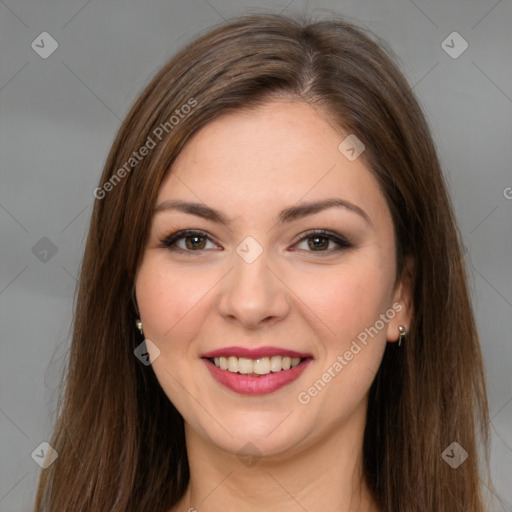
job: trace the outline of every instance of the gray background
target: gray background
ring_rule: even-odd
[[[370,29],[389,42],[427,113],[449,184],[466,249],[472,289],[486,365],[493,422],[492,441],[492,473],[497,490],[506,502],[496,510],[512,510],[512,381],[510,377],[512,316],[512,229],[512,5],[510,0],[449,1],[393,0],[235,2],[231,0],[150,1],[70,0],[0,0],[0,117],[2,171],[0,195],[0,224],[2,232],[0,280],[1,344],[0,375],[0,512],[30,511],[40,468],[30,456],[40,443],[49,439],[54,419],[57,387],[68,347],[74,290],[95,188],[111,142],[131,103],[156,71],[177,50],[214,23],[237,13],[267,9],[288,12],[304,11],[320,15],[335,11]],[[45,30],[59,43],[56,51],[44,60],[30,45]],[[452,58],[440,44],[455,30],[470,46],[457,58]],[[461,49],[460,41],[453,42],[454,50]]]

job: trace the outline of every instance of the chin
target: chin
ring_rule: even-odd
[[[223,426],[226,430],[219,426],[213,432],[210,424],[205,429],[201,429],[209,442],[226,452],[239,456],[246,455],[272,457],[284,456],[296,452],[304,445],[307,434],[306,424],[297,424],[297,420],[291,421],[291,416],[287,418],[286,414],[281,414],[277,422],[274,413],[270,422],[265,413],[256,418],[256,414],[249,414],[242,422],[238,416],[236,423],[224,421]]]

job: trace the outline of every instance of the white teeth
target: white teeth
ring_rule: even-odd
[[[282,357],[280,356],[272,356],[270,360],[270,370],[273,372],[277,372],[282,370]]]
[[[238,361],[238,369],[239,373],[244,374],[248,374],[253,373],[253,362],[251,359],[243,358],[239,358]]]
[[[228,357],[227,364],[227,370],[231,372],[237,373],[238,371],[238,358],[231,356],[232,357]]]
[[[296,357],[292,358],[288,356],[279,356],[265,357],[257,359],[239,358],[233,356],[225,357],[214,357],[214,364],[221,369],[229,371],[233,373],[248,374],[266,375],[272,372],[276,372],[293,368],[300,364],[301,358]]]
[[[254,360],[253,365],[253,372],[259,375],[265,375],[269,373],[270,373],[270,361],[268,357],[264,357],[264,358]]]

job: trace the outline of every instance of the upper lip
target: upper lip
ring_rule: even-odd
[[[270,346],[266,346],[257,348],[250,348],[234,346],[229,347],[225,347],[202,354],[201,357],[206,358],[227,357],[231,356],[238,357],[242,357],[252,359],[257,359],[265,357],[280,356],[284,356],[304,358],[312,357],[312,354],[299,352],[284,348]]]

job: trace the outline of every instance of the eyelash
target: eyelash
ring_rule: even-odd
[[[336,248],[324,251],[307,251],[319,256],[332,254],[353,247],[353,245],[344,237],[335,233],[320,229],[310,231],[304,234],[294,245],[296,245],[310,238],[316,237],[321,238],[325,238],[333,242],[339,246]],[[190,250],[181,248],[176,246],[176,242],[182,238],[193,237],[193,236],[205,238],[213,242],[206,232],[199,230],[181,230],[170,235],[161,240],[161,247],[166,248],[173,252],[193,253],[195,252],[200,253],[207,249]]]

